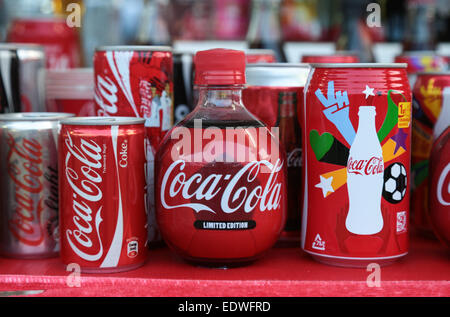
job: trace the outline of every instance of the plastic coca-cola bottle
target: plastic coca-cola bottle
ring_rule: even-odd
[[[165,136],[156,155],[155,179],[156,217],[163,239],[176,253],[185,259],[206,265],[219,266],[239,265],[254,260],[266,252],[277,240],[284,226],[286,199],[286,163],[278,141],[262,123],[249,113],[242,103],[241,93],[245,83],[245,54],[241,51],[220,49],[197,52],[195,83],[200,94],[196,108]]]
[[[375,234],[381,231],[383,227],[383,220],[381,210],[381,199],[383,187],[384,169],[384,164],[381,145],[378,139],[375,124],[376,111],[374,106],[360,106],[358,112],[359,120],[357,132],[349,152],[349,158],[347,164],[347,184],[349,203],[349,209],[345,224],[348,231],[355,234],[362,235],[368,235]]]

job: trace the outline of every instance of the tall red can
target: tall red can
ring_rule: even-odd
[[[173,122],[173,59],[171,47],[162,46],[111,46],[97,48],[94,57],[94,70],[95,104],[97,115],[102,116],[129,116],[145,118],[145,124],[147,136],[147,171],[149,226],[149,241],[153,242],[162,241],[157,228],[154,212],[154,156],[163,137],[172,126]]]
[[[247,65],[246,70],[247,88],[243,90],[243,102],[247,109],[270,128],[277,127],[279,139],[286,153],[287,173],[287,218],[285,228],[280,240],[284,244],[298,244],[300,240],[301,208],[301,171],[302,161],[300,117],[298,112],[303,104],[303,89],[306,83],[310,67],[306,64],[278,63],[258,64]]]
[[[32,43],[41,44],[45,49],[47,68],[56,69],[72,68],[81,66],[82,61],[79,35],[76,29],[68,26],[65,19],[61,18],[22,18],[13,20],[8,30],[7,39],[8,42],[23,43]]]
[[[429,161],[433,143],[450,124],[450,72],[419,72],[413,90],[413,95],[414,99],[413,108],[412,135],[412,178],[411,217],[413,226],[421,233],[427,235],[432,235],[432,230],[428,217],[430,208],[429,205]]]
[[[29,258],[43,258],[57,256],[59,249],[58,220],[58,156],[57,137],[59,120],[74,116],[66,113],[28,112],[26,113],[9,113],[0,115],[0,170],[2,175],[0,181],[0,252],[2,256],[24,259]]]
[[[313,64],[305,92],[305,102],[303,112],[304,202],[302,224],[302,248],[320,262],[334,265],[363,267],[369,263],[388,264],[408,253],[409,186],[411,122],[411,94],[404,64]]]
[[[118,272],[132,269],[144,264],[147,252],[146,244],[147,240],[145,198],[146,185],[145,178],[145,138],[144,119],[132,117],[78,117],[61,121],[61,128],[59,139],[60,226],[61,258],[64,264],[77,263],[83,272]]]

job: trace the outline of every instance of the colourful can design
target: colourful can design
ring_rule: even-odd
[[[408,184],[410,165],[411,94],[404,64],[313,64],[305,90],[305,101],[303,111],[303,150],[304,200],[302,223],[302,248],[317,260],[332,265],[363,267],[370,263],[387,264],[407,254],[408,250],[409,188]]]

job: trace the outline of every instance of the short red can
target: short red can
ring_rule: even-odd
[[[408,253],[409,188],[408,183],[410,175],[411,95],[404,64],[313,64],[305,92],[305,101],[303,111],[303,150],[304,200],[302,226],[302,248],[320,262],[333,265],[363,267],[373,262],[383,265],[388,264]]]
[[[19,18],[12,21],[8,31],[7,38],[7,42],[24,43],[32,43],[41,44],[45,49],[47,68],[56,69],[60,69],[80,67],[82,62],[80,40],[77,30],[68,26],[64,18]]]
[[[145,201],[146,182],[145,177],[145,140],[144,119],[129,117],[80,117],[61,121],[59,141],[60,228],[61,258],[64,264],[78,264],[82,272],[103,273],[125,271],[141,266],[145,262],[147,251],[146,245],[147,239]]]
[[[109,46],[97,48],[94,57],[95,110],[98,116],[128,116],[144,118],[147,137],[147,159],[148,203],[147,207],[149,212],[149,242],[160,242],[161,238],[156,223],[154,212],[154,156],[163,137],[172,126],[173,122],[173,61],[172,48],[165,46]]]

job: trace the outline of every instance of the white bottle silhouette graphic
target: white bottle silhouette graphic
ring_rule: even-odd
[[[362,235],[369,235],[379,233],[383,227],[383,219],[381,211],[381,201],[384,179],[384,166],[381,146],[377,134],[375,126],[375,118],[376,112],[374,106],[360,106],[358,112],[359,120],[358,127],[355,138],[351,146],[347,166],[347,183],[349,202],[349,209],[345,224],[348,231],[355,234]]]

